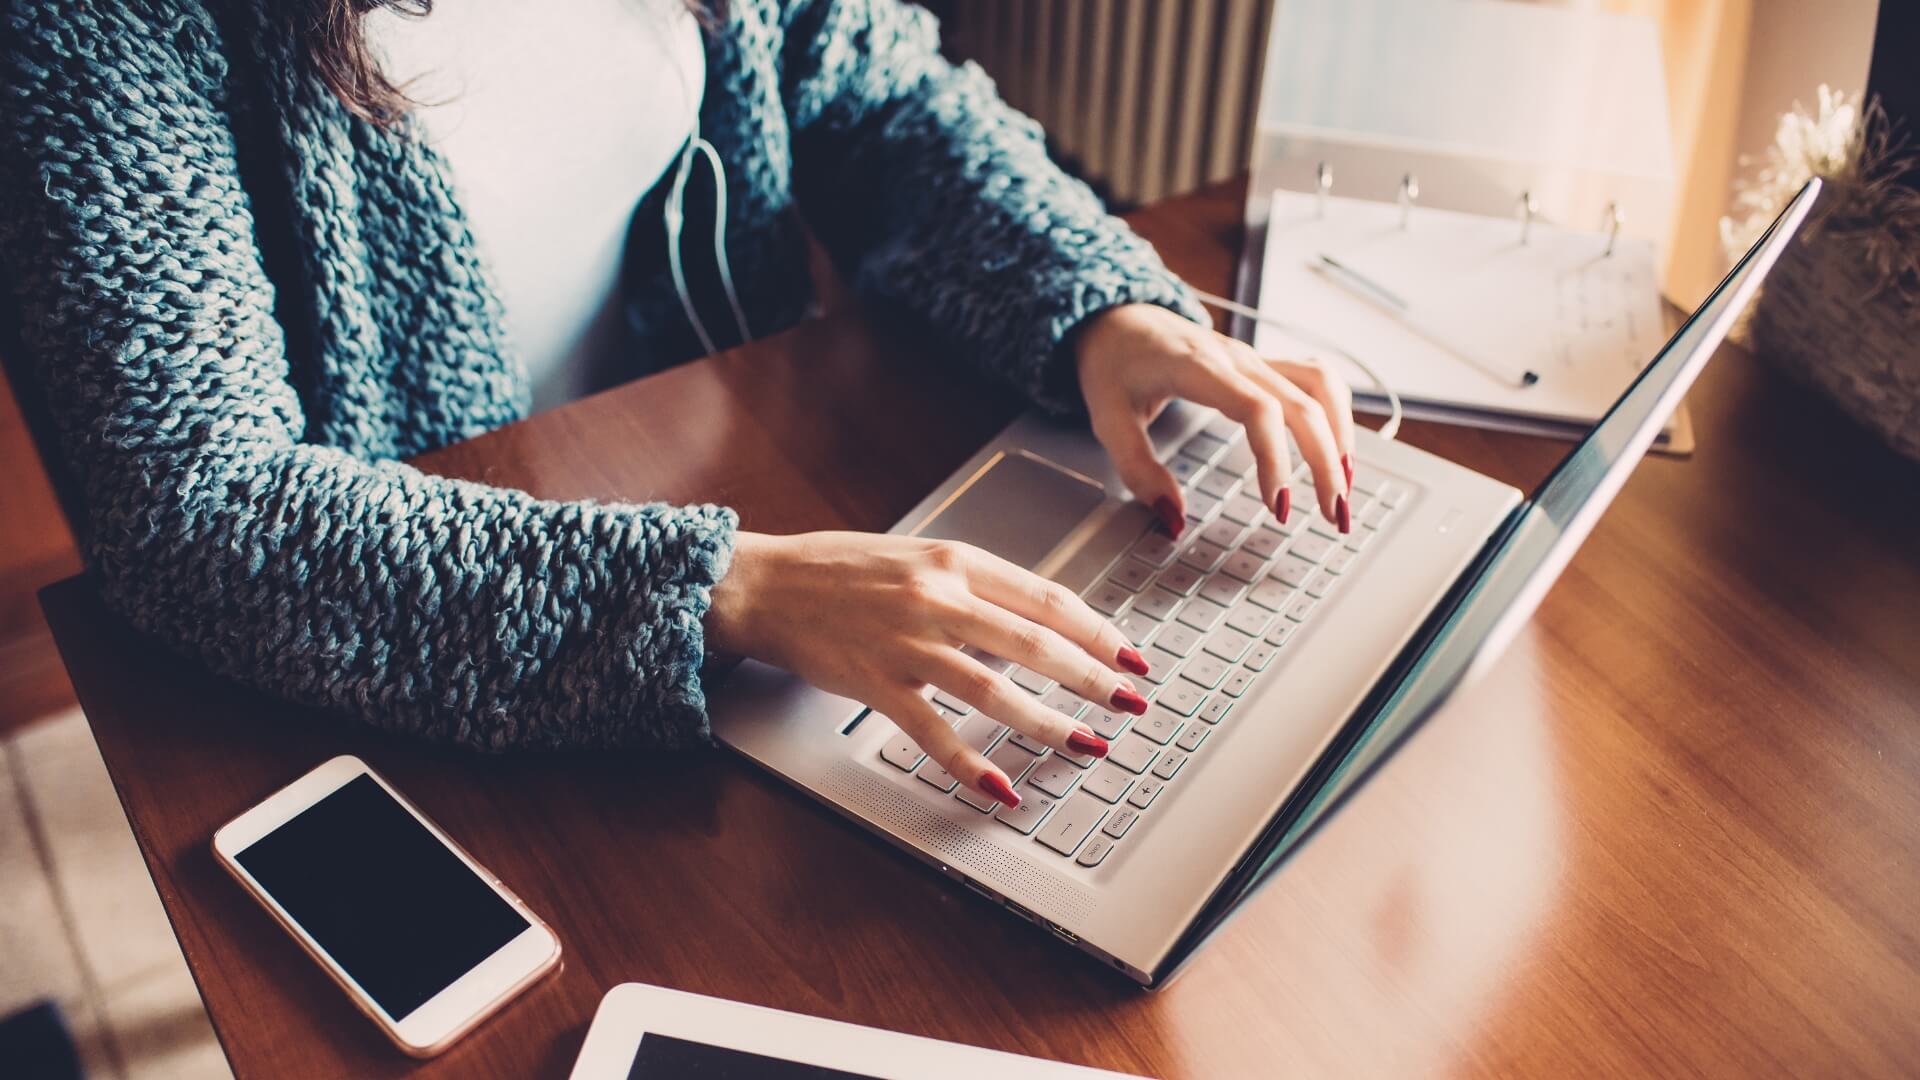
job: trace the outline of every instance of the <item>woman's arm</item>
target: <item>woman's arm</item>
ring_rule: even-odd
[[[1048,160],[1040,127],[1002,102],[987,76],[973,65],[955,67],[939,55],[934,18],[922,9],[892,0],[790,0],[782,5],[785,28],[783,82],[794,139],[794,188],[808,222],[856,289],[915,311],[974,361],[1012,383],[1042,407],[1060,414],[1084,410],[1073,361],[1061,344],[1089,315],[1128,303],[1162,304],[1208,326],[1205,314],[1147,244],[1105,211],[1091,191]]]
[[[196,4],[171,15],[128,15],[132,5],[18,4],[0,15],[0,250],[66,457],[82,484],[91,529],[90,562],[110,603],[150,634],[245,682],[295,701],[346,709],[386,726],[483,749],[685,743],[704,734],[702,619],[729,553],[735,518],[723,508],[547,503],[516,492],[430,477],[398,464],[371,465],[302,441],[303,424],[237,169],[230,125],[217,98],[218,33]]]

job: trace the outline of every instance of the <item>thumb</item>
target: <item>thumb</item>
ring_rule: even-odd
[[[1169,536],[1179,538],[1186,524],[1184,497],[1174,476],[1156,457],[1144,422],[1129,410],[1094,418],[1094,434],[1107,451],[1119,475],[1136,499],[1154,510]]]

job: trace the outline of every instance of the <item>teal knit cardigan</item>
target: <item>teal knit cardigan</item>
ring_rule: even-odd
[[[151,636],[241,681],[298,702],[352,712],[382,726],[483,749],[679,745],[705,737],[702,619],[729,555],[736,515],[721,507],[562,502],[421,474],[397,461],[524,416],[528,380],[501,328],[500,308],[441,162],[405,128],[384,132],[351,116],[305,68],[286,20],[268,0],[0,0],[0,269],[86,513],[87,557],[110,603]],[[1148,247],[1046,159],[1038,126],[1002,105],[982,72],[942,60],[930,16],[896,0],[728,0],[723,24],[710,28],[703,128],[727,164],[730,257],[752,330],[765,335],[797,322],[811,302],[800,214],[859,292],[913,312],[952,351],[1058,413],[1079,406],[1062,339],[1090,313],[1123,302],[1153,302],[1200,314]],[[652,363],[680,362],[696,352],[659,258],[631,264],[630,312]]]

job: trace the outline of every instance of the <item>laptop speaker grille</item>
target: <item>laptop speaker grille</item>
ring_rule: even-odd
[[[852,761],[843,761],[828,773],[820,789],[854,811],[883,826],[970,877],[991,887],[1007,898],[1052,921],[1070,925],[1082,924],[1096,908],[1098,898],[1089,890],[1063,876],[987,842],[928,808],[911,794],[878,777]]]

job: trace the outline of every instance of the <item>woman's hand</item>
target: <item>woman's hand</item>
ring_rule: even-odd
[[[1060,751],[1104,757],[1109,747],[1090,728],[1044,706],[998,669],[961,650],[961,646],[1035,670],[1096,705],[1143,715],[1148,704],[1119,671],[1146,674],[1146,663],[1115,628],[1068,590],[979,549],[954,542],[846,532],[778,536],[738,533],[731,569],[714,589],[705,627],[707,646],[715,652],[753,657],[794,672],[819,688],[864,702],[887,717],[960,782],[1010,806],[1020,802],[1005,774],[968,745],[924,695],[929,685]]]
[[[1289,515],[1292,495],[1287,484],[1294,468],[1285,434],[1291,430],[1313,475],[1322,514],[1344,532],[1349,530],[1354,431],[1350,392],[1344,382],[1317,362],[1265,360],[1244,343],[1199,326],[1160,306],[1138,304],[1113,307],[1086,320],[1075,341],[1077,371],[1094,432],[1133,494],[1160,514],[1169,532],[1178,537],[1184,525],[1185,504],[1178,483],[1155,456],[1146,428],[1175,396],[1217,410],[1246,428],[1264,502],[1283,523]]]

